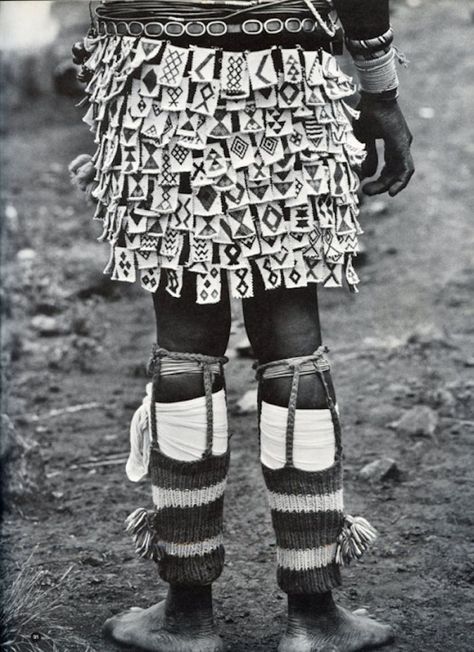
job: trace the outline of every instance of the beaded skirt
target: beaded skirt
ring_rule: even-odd
[[[95,218],[104,222],[100,239],[111,243],[111,256],[105,271],[117,280],[139,283],[153,293],[161,282],[171,295],[180,297],[185,269],[196,276],[196,302],[203,304],[219,302],[226,276],[234,298],[252,298],[254,276],[260,273],[265,289],[306,287],[310,282],[333,288],[346,284],[355,291],[359,280],[351,262],[358,249],[358,178],[354,171],[364,158],[364,148],[353,135],[351,121],[355,113],[344,100],[354,92],[352,80],[341,71],[334,56],[322,49],[311,51],[296,47],[276,47],[244,52],[196,46],[180,47],[169,41],[108,35],[85,39],[88,57],[84,64],[92,76],[87,88],[88,110],[84,119],[94,133],[97,147],[93,160],[97,173],[94,195],[98,203]]]

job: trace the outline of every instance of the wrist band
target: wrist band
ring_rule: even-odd
[[[391,47],[388,52],[380,56],[376,59],[371,59],[355,60],[354,64],[358,72],[359,79],[361,90],[370,93],[381,93],[398,88],[398,77],[395,64],[395,50]]]
[[[392,44],[394,37],[393,29],[390,27],[387,31],[380,35],[369,39],[353,39],[346,37],[345,41],[347,48],[351,54],[361,55],[362,54],[369,54],[373,52],[385,50]]]
[[[384,48],[375,50],[371,50],[357,53],[350,53],[352,58],[354,62],[357,61],[362,61],[378,59],[389,52],[392,46],[390,44]]]

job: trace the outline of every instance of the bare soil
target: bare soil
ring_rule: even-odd
[[[338,290],[321,291],[321,310],[326,344],[330,346],[344,427],[346,459],[346,500],[349,513],[366,515],[381,532],[377,545],[361,562],[347,569],[338,600],[349,608],[368,607],[374,615],[395,625],[398,638],[388,651],[465,652],[472,650],[473,514],[471,443],[474,423],[473,272],[472,179],[473,166],[471,77],[473,25],[466,2],[399,2],[393,21],[399,44],[412,62],[401,74],[402,104],[413,133],[417,173],[410,187],[396,200],[384,198],[366,202],[362,219],[365,230],[361,293],[355,297]],[[144,367],[154,335],[151,298],[138,288],[108,282],[101,274],[108,253],[96,240],[99,227],[90,220],[91,209],[70,189],[66,165],[76,154],[93,149],[91,138],[72,99],[57,96],[32,98],[8,116],[4,141],[3,201],[17,210],[4,220],[2,300],[6,406],[18,432],[37,440],[46,470],[45,486],[5,513],[3,527],[4,560],[8,566],[18,570],[34,550],[31,563],[44,570],[49,594],[62,604],[55,616],[98,652],[114,650],[101,636],[100,626],[107,617],[132,605],[146,606],[164,596],[166,589],[151,564],[136,559],[122,524],[128,512],[150,504],[149,487],[128,483],[124,473],[130,417],[141,401],[146,380]],[[235,405],[244,392],[255,385],[250,359],[234,357],[227,369],[232,433],[232,465],[226,505],[227,566],[215,589],[218,626],[232,652],[275,650],[284,621],[285,601],[274,580],[274,543],[258,460],[255,414],[238,415]],[[401,434],[393,425],[408,409],[418,405],[431,406],[439,420],[433,436]],[[393,457],[400,471],[398,477],[370,484],[357,475],[365,464],[381,457]],[[46,338],[38,329],[37,316],[53,318],[58,328]],[[240,309],[236,304],[232,345],[243,337]],[[78,24],[67,23],[61,38],[72,42]],[[78,412],[62,412],[70,406],[84,406]]]

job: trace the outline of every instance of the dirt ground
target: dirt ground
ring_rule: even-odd
[[[398,637],[388,651],[467,652],[473,649],[472,585],[474,580],[471,443],[474,423],[473,272],[472,177],[474,147],[472,141],[472,41],[474,27],[467,2],[429,0],[398,4],[393,20],[399,44],[412,63],[401,75],[402,104],[413,132],[417,173],[410,187],[396,200],[382,198],[365,203],[363,219],[366,251],[359,266],[363,284],[357,297],[334,289],[320,292],[325,341],[331,351],[343,421],[346,457],[346,499],[348,512],[367,515],[380,532],[379,541],[363,561],[347,569],[338,600],[350,608],[368,606],[373,614],[394,624]],[[124,475],[130,417],[141,401],[145,382],[144,364],[155,334],[150,296],[137,288],[111,283],[101,275],[108,254],[104,246],[95,242],[99,229],[90,219],[91,210],[70,189],[66,165],[79,152],[93,150],[90,135],[80,120],[83,112],[69,97],[34,98],[8,115],[3,149],[2,202],[7,208],[4,222],[2,311],[3,317],[4,406],[19,433],[37,440],[47,476],[39,491],[4,515],[3,544],[5,564],[19,570],[33,551],[30,563],[43,570],[48,599],[60,599],[55,618],[99,652],[114,650],[99,634],[103,619],[131,605],[146,606],[164,596],[166,590],[149,563],[137,560],[122,527],[125,516],[137,506],[150,504],[148,486],[129,484]],[[259,652],[275,649],[283,626],[285,601],[274,582],[274,544],[258,461],[255,413],[240,415],[235,405],[245,391],[255,385],[250,360],[235,356],[227,367],[232,436],[232,465],[226,505],[227,566],[215,589],[218,625],[230,650]],[[393,424],[415,406],[428,406],[437,423],[434,433],[412,434]],[[370,461],[393,457],[399,472],[372,484],[359,477],[359,470]],[[236,304],[231,347],[244,336]],[[61,36],[72,41],[74,27]],[[64,642],[64,652],[77,648]]]

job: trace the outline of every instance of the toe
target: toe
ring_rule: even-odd
[[[380,623],[377,623],[377,627],[373,629],[373,644],[377,646],[385,645],[392,642],[395,637],[394,630],[388,625]]]
[[[103,634],[107,637],[115,640],[117,637],[117,631],[119,627],[127,621],[127,616],[130,617],[133,611],[140,611],[140,608],[134,607],[126,611],[121,612],[111,617],[104,622],[102,629]]]
[[[104,636],[108,638],[112,638],[112,634],[116,617],[114,616],[105,621],[102,627],[102,632]]]

